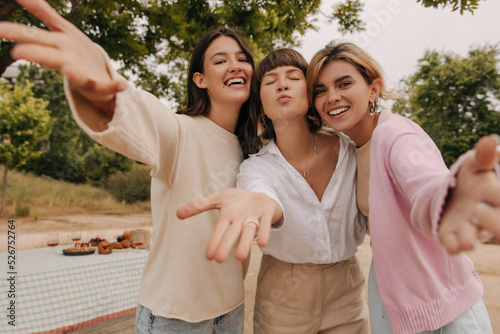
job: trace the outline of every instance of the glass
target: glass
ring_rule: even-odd
[[[74,231],[76,232],[72,232],[71,237],[72,241],[75,242],[80,241],[81,239],[81,232],[79,231]]]
[[[51,253],[55,253],[54,248],[56,246],[59,244],[59,238],[58,234],[48,234],[47,237],[47,246],[51,247],[52,249]]]
[[[144,241],[144,235],[142,234],[134,234],[132,242],[132,244],[136,249],[141,246],[143,245]]]

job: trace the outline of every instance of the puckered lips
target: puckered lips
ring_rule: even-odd
[[[246,83],[246,79],[243,77],[233,77],[231,78],[230,78],[224,82],[224,85],[231,87],[243,87]]]
[[[281,94],[277,99],[278,102],[288,102],[291,98],[291,96],[286,94]]]
[[[351,108],[347,106],[343,106],[341,107],[337,107],[328,111],[327,114],[330,116],[336,116],[342,114],[346,112]]]

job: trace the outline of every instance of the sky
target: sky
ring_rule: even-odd
[[[342,35],[337,31],[336,23],[329,24],[324,16],[319,15],[315,25],[319,27],[318,31],[308,31],[303,39],[302,47],[296,48],[309,62],[316,51],[322,48],[333,39],[339,39],[356,43],[378,61],[384,71],[387,82],[390,89],[396,89],[400,80],[416,72],[418,62],[424,55],[426,50],[433,50],[441,52],[452,52],[461,56],[465,57],[471,48],[480,47],[486,44],[497,44],[500,48],[500,0],[482,0],[474,14],[467,12],[461,15],[459,11],[453,12],[450,7],[436,9],[423,7],[417,0],[361,0],[365,3],[361,17],[366,25],[367,30],[361,33]],[[323,0],[321,7],[322,13],[331,13],[333,4],[338,3],[338,0]]]

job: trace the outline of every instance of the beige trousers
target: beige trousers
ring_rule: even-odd
[[[363,292],[365,277],[359,260],[354,256],[347,260],[336,263],[320,265],[314,264],[296,264],[284,262],[268,255],[263,255],[258,277],[254,313],[254,334],[294,334],[336,333],[356,334],[369,333],[368,312]]]

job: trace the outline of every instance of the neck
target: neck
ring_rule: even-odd
[[[238,119],[242,104],[231,106],[233,105],[226,105],[222,106],[212,105],[207,116],[207,118],[221,127],[230,132],[233,133],[235,132]]]
[[[276,138],[275,140],[276,144],[287,161],[294,163],[298,163],[306,159],[309,161],[313,153],[313,137],[308,126],[306,118],[297,122],[288,122],[284,125],[273,122],[276,134]]]
[[[353,140],[357,147],[360,147],[366,144],[371,138],[374,130],[377,124],[379,116],[379,113],[377,112],[372,116],[368,111],[365,116],[354,126],[349,130],[345,133]]]

